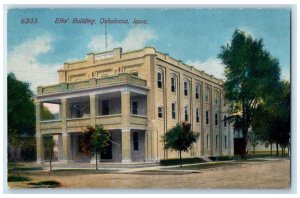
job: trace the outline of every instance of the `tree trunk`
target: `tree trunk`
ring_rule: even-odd
[[[52,152],[54,151],[51,151],[50,154],[50,171],[52,171]]]
[[[98,158],[97,160],[98,153],[96,151],[96,170],[98,170]]]
[[[180,155],[180,162],[182,168],[182,160],[181,151],[179,151]]]
[[[278,157],[279,156],[278,143],[276,140],[276,156]]]
[[[255,144],[253,144],[253,154],[255,154]]]
[[[271,148],[271,156],[273,152],[272,151],[273,151],[272,148],[272,141],[270,144]]]

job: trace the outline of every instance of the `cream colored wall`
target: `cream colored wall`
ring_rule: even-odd
[[[146,145],[149,145],[146,149],[146,158],[151,160],[166,158],[171,158],[178,157],[178,153],[173,151],[164,151],[163,144],[160,137],[169,129],[178,123],[184,120],[184,105],[187,104],[189,108],[189,122],[191,122],[193,131],[201,133],[198,139],[191,151],[183,154],[183,157],[206,155],[219,155],[230,152],[224,148],[224,137],[226,134],[228,139],[227,148],[232,144],[229,132],[229,123],[227,129],[224,129],[222,120],[223,114],[219,113],[219,122],[218,126],[214,126],[214,112],[224,112],[222,101],[220,98],[218,106],[214,105],[214,91],[217,90],[221,93],[222,89],[222,82],[215,78],[168,56],[157,51],[153,48],[146,48],[137,51],[122,53],[122,49],[118,48],[114,50],[114,57],[109,59],[94,61],[95,54],[88,54],[86,60],[73,63],[64,63],[64,69],[59,70],[59,79],[60,83],[86,79],[91,78],[98,78],[104,75],[114,75],[124,72],[129,73],[134,72],[138,72],[138,77],[146,80],[149,90],[147,96],[147,105],[148,127],[146,137]],[[163,89],[157,89],[157,71],[162,70],[164,78]],[[176,93],[171,93],[171,75],[176,75]],[[177,106],[175,121],[171,116],[171,105],[174,100]],[[189,80],[189,97],[184,96],[184,80]],[[200,82],[200,99],[195,99],[195,84]],[[205,88],[207,85],[210,89],[210,97],[209,102],[205,102]],[[163,105],[163,118],[158,118],[158,105]],[[200,107],[200,123],[196,123],[196,108]],[[209,112],[209,124],[205,124],[205,113],[208,108]],[[218,133],[219,143],[217,151],[215,148],[215,137]],[[206,137],[209,134],[208,150],[206,144],[207,144]]]

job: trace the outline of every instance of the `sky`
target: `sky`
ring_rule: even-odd
[[[255,39],[263,39],[264,47],[273,56],[279,59],[281,70],[281,79],[290,80],[290,10],[275,8],[248,8],[244,9],[238,8],[232,9],[228,8],[216,9],[201,8],[191,9],[168,9],[164,8],[146,9],[66,9],[59,8],[52,9],[34,9],[9,9],[7,16],[7,66],[8,72],[14,72],[18,79],[29,82],[32,90],[36,93],[36,87],[58,83],[58,77],[57,70],[63,67],[64,62],[80,60],[85,59],[87,53],[107,51],[117,47],[122,47],[125,52],[150,46],[155,47],[159,52],[167,53],[172,57],[182,61],[218,78],[224,79],[224,66],[217,57],[222,45],[230,42],[233,32],[237,29],[243,30]],[[128,24],[107,24],[107,49],[105,45],[105,25],[100,21],[104,19],[128,20]],[[87,23],[72,23],[74,18],[95,20],[95,24]],[[146,20],[146,24],[133,24],[134,20]],[[55,23],[59,18],[68,19],[66,23]],[[29,19],[35,23],[24,23]]]

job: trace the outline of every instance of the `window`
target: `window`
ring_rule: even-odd
[[[206,148],[208,149],[209,140],[209,136],[208,134],[206,139],[207,139],[206,143],[207,141]]]
[[[133,135],[133,149],[134,151],[138,151],[139,149],[139,136],[138,132],[134,132]]]
[[[188,96],[188,81],[184,81],[184,96]]]
[[[163,72],[159,71],[157,73],[157,84],[158,88],[162,89],[163,83],[163,78],[162,73]]]
[[[218,135],[216,135],[216,142],[215,140],[216,144],[216,150],[218,147]]]
[[[206,87],[205,94],[205,101],[208,102],[209,100],[209,89],[210,88]]]
[[[133,101],[132,104],[132,114],[137,115],[138,113],[138,101]]]
[[[224,115],[224,127],[227,127],[227,117],[228,116]]]
[[[218,103],[218,99],[219,95],[218,92],[215,92],[215,102],[216,106]]]
[[[209,124],[209,113],[207,109],[206,114],[206,124]]]
[[[188,105],[185,105],[184,110],[185,117],[185,121],[188,121]]]
[[[83,135],[78,135],[78,151],[79,153],[83,153],[84,152],[83,149],[82,144],[84,140],[83,137]]]
[[[199,123],[200,122],[199,109],[198,107],[196,110],[196,122]]]
[[[176,119],[176,103],[174,102],[172,102],[172,119]]]
[[[171,92],[176,92],[176,83],[175,78],[173,75],[171,78]]]
[[[196,96],[195,94],[196,99],[199,99],[200,97],[200,86],[201,85],[197,84],[196,83],[195,92]]]
[[[224,146],[226,150],[227,147],[227,136],[224,136]]]
[[[162,106],[158,106],[158,117],[161,118],[163,117],[163,108],[162,110],[163,107]]]
[[[218,113],[215,113],[215,124],[217,127],[218,123]]]
[[[109,115],[109,100],[102,100],[102,115]]]

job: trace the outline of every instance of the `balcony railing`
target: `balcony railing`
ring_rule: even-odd
[[[58,93],[62,92],[79,90],[88,88],[99,87],[104,87],[116,85],[129,84],[137,86],[144,87],[146,86],[146,81],[137,77],[131,75],[127,73],[122,73],[120,74],[115,76],[111,76],[103,78],[93,78],[88,80],[77,82],[63,83],[54,85],[46,86],[42,86],[37,88],[37,95],[41,95],[53,93]]]

